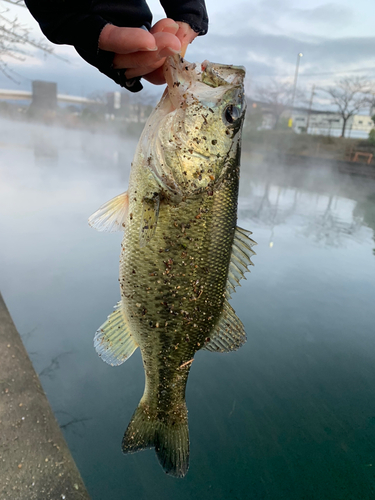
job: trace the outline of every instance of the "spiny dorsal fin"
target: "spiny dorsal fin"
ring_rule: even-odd
[[[159,210],[160,200],[159,195],[156,194],[153,198],[145,198],[143,201],[141,223],[140,227],[139,240],[140,247],[145,247],[151,239],[156,229],[159,214]]]
[[[109,315],[107,320],[97,331],[94,337],[94,346],[101,359],[112,366],[117,366],[123,363],[131,356],[138,346],[132,336],[125,316],[122,307],[121,301],[115,306],[115,310]]]
[[[210,340],[203,348],[207,350],[217,352],[230,352],[237,349],[246,342],[246,334],[242,323],[235,313],[234,310],[225,298],[221,316],[217,325],[212,333]]]
[[[251,256],[256,255],[252,248],[257,243],[249,237],[252,233],[244,229],[237,227],[235,232],[230,263],[228,273],[226,292],[226,296],[227,300],[231,297],[231,293],[235,291],[235,287],[238,286],[241,279],[245,278],[244,273],[249,272],[248,265],[254,265],[251,260]]]
[[[90,217],[88,221],[90,226],[100,231],[105,231],[112,232],[124,230],[128,215],[129,207],[129,202],[128,193],[124,192],[104,204],[94,213]]]

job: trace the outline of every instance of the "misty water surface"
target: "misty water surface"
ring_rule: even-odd
[[[0,121],[0,235],[0,263],[1,291],[26,346],[93,500],[190,498],[229,499],[293,499],[362,500],[374,498],[375,444],[375,181],[348,177],[327,168],[281,166],[276,160],[269,165],[243,157],[238,224],[253,231],[253,237],[258,243],[254,268],[231,302],[246,328],[249,342],[235,354],[198,353],[191,370],[187,391],[191,446],[190,471],[183,481],[164,475],[152,450],[124,457],[121,452],[122,436],[143,392],[144,376],[139,350],[123,365],[115,369],[101,362],[93,348],[92,337],[119,299],[118,268],[121,234],[99,233],[88,227],[86,218],[104,202],[125,190],[135,144],[133,140],[82,132]]]

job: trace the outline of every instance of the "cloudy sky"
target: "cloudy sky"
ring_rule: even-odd
[[[364,75],[375,80],[375,37],[374,33],[375,11],[375,0],[345,0],[327,2],[323,0],[206,0],[210,21],[209,34],[196,40],[189,48],[187,55],[188,60],[199,62],[208,59],[212,61],[244,65],[247,69],[249,87],[265,82],[272,77],[293,81],[297,53],[302,52],[298,86],[307,90],[314,84],[327,85],[344,76]],[[58,82],[58,92],[76,95],[89,95],[95,92],[117,90],[117,86],[107,78],[81,60],[72,47],[56,46],[56,53],[70,60],[69,64],[51,56],[46,57],[35,52],[23,61],[9,60],[9,64],[17,74],[18,85],[0,74],[0,88],[30,89],[32,79],[41,79]],[[26,9],[9,5],[0,0],[0,6],[9,8],[8,17],[17,16],[22,23],[30,27],[35,38],[43,38],[38,26]],[[163,11],[157,0],[149,0],[149,4],[154,14],[155,21],[163,17]]]

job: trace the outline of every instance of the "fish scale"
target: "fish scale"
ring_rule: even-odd
[[[196,351],[204,345],[220,315],[223,302],[236,219],[238,186],[237,166],[228,169],[228,174],[232,174],[232,179],[224,179],[220,188],[211,196],[203,194],[176,206],[165,202],[161,207],[156,231],[150,243],[140,251],[134,243],[139,240],[140,210],[131,204],[129,209],[139,215],[130,221],[124,235],[124,256],[121,264],[120,279],[126,314],[129,319],[137,343],[144,346],[142,353],[149,391],[159,395],[162,390],[173,393],[164,406],[167,410],[171,399],[180,404],[179,398],[184,397],[189,368],[177,371],[178,367],[193,358]],[[155,413],[164,403],[164,397],[155,400]],[[181,379],[178,398],[171,387]],[[164,379],[158,376],[162,363]],[[160,357],[159,353],[168,353],[167,359]],[[143,197],[138,188],[139,200],[139,204]],[[170,270],[165,263],[173,262]]]
[[[236,226],[239,174],[241,129],[244,117],[243,68],[203,62],[201,71],[177,56],[168,58],[163,68],[168,88],[147,122],[137,148],[131,170],[128,191],[106,203],[90,217],[89,223],[98,230],[120,230],[124,232],[120,260],[120,280],[121,300],[94,336],[94,345],[100,357],[111,365],[120,365],[139,347],[141,351],[145,375],[145,391],[124,435],[122,449],[124,453],[133,453],[148,448],[154,448],[161,465],[168,474],[183,478],[189,467],[189,440],[187,410],[185,399],[186,386],[195,353],[202,348],[216,352],[229,352],[238,348],[247,340],[244,328],[228,301],[251,261],[253,241],[248,237],[251,233]]]

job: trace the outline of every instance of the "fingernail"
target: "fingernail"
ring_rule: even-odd
[[[162,31],[163,31],[168,28],[172,28],[177,29],[179,28],[179,25],[176,23],[173,23],[165,25]]]
[[[158,49],[158,47],[156,46],[153,48],[147,48],[144,50],[151,51],[157,51]]]

